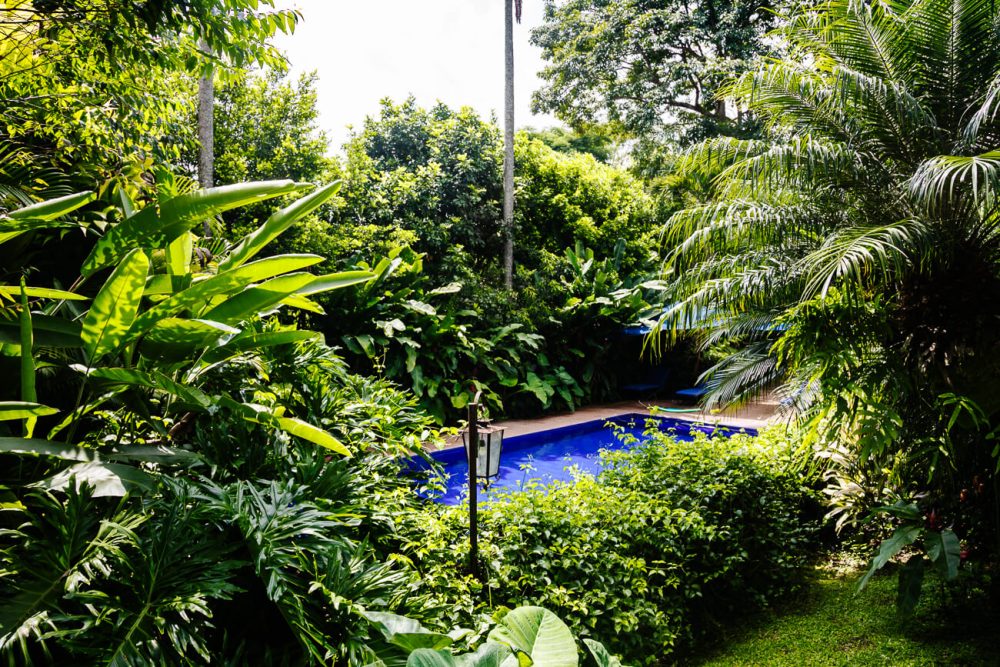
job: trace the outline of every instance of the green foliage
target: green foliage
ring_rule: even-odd
[[[543,56],[549,63],[540,75],[548,84],[534,95],[533,106],[540,110],[551,111],[573,126],[586,126],[598,122],[608,122],[635,136],[652,135],[666,128],[676,137],[682,137],[693,125],[712,134],[732,132],[744,119],[726,111],[725,102],[715,97],[726,79],[747,69],[753,58],[771,51],[763,36],[776,25],[779,3],[745,3],[717,0],[693,4],[677,1],[644,2],[637,0],[616,3],[596,2],[592,0],[546,0],[544,24],[532,31],[532,42],[543,50]]]
[[[605,453],[608,466],[596,479],[583,475],[573,482],[540,488],[529,482],[523,492],[513,493],[480,509],[480,540],[486,579],[482,593],[471,580],[457,580],[451,572],[467,557],[465,508],[444,509],[408,520],[412,539],[405,552],[422,575],[428,596],[427,609],[442,608],[445,625],[472,625],[485,597],[494,605],[540,604],[556,612],[582,637],[598,637],[632,663],[655,664],[664,657],[687,648],[713,625],[761,607],[794,588],[818,525],[815,498],[805,488],[809,453],[787,434],[775,429],[757,438],[737,434],[732,439],[699,437],[693,442],[676,441],[671,435],[654,433],[651,442],[630,452]]]
[[[680,173],[710,179],[710,202],[675,213],[666,231],[675,246],[665,267],[676,280],[666,297],[675,304],[666,319],[677,320],[709,309],[715,317],[704,337],[705,345],[729,352],[708,375],[712,403],[749,397],[780,384],[788,407],[802,417],[830,470],[830,495],[840,527],[852,526],[876,508],[924,496],[924,511],[943,515],[976,557],[995,559],[1000,551],[1000,517],[996,503],[969,502],[974,488],[995,499],[998,463],[995,441],[1000,411],[995,380],[1000,364],[996,296],[1000,291],[1000,237],[996,235],[998,166],[994,152],[1000,125],[996,105],[1000,58],[997,7],[991,2],[915,0],[895,4],[832,2],[801,10],[781,34],[789,45],[788,57],[759,65],[729,85],[725,91],[767,123],[769,140],[715,139],[691,150],[679,163]],[[882,517],[871,528],[891,533],[897,526]],[[919,581],[916,561],[906,574],[911,588]]]
[[[135,3],[113,0],[50,2],[13,1],[0,8],[0,103],[5,108],[4,127],[0,129],[0,184],[4,174],[15,177],[6,195],[0,187],[0,207],[11,196],[26,204],[35,191],[50,197],[56,194],[52,187],[75,181],[77,189],[89,188],[112,177],[135,183],[156,161],[177,162],[184,137],[191,137],[187,123],[193,98],[188,94],[190,78],[213,66],[225,71],[255,63],[281,65],[282,60],[267,42],[279,32],[291,33],[300,15],[295,11],[274,9],[273,3],[253,0],[196,0],[179,4],[161,2]]]

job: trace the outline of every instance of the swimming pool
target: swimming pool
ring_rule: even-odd
[[[536,480],[543,484],[558,480],[567,481],[573,478],[569,468],[574,466],[582,472],[596,474],[601,468],[599,451],[629,449],[649,438],[644,435],[649,422],[685,441],[693,440],[693,431],[710,433],[720,430],[725,433],[745,432],[756,436],[755,430],[700,425],[684,420],[633,413],[504,439],[499,476],[492,481],[489,492],[479,489],[479,501],[486,500],[494,491],[502,489],[517,489],[530,480]],[[446,493],[433,499],[446,504],[457,504],[467,496],[467,480],[468,468],[464,446],[432,453],[432,457],[442,464],[447,480]],[[628,433],[638,440],[627,444],[622,441],[620,433]],[[414,464],[420,468],[428,468],[426,462],[420,461]]]

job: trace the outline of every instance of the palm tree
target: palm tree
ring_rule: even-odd
[[[504,263],[505,285],[508,290],[513,288],[513,242],[514,180],[514,73],[513,26],[515,18],[518,24],[521,20],[522,4],[521,0],[505,0],[505,113],[504,134],[503,207],[504,249]]]
[[[985,423],[995,426],[1000,408],[996,379],[1000,366],[1000,12],[991,0],[893,0],[877,3],[834,0],[798,15],[783,31],[790,55],[748,73],[723,92],[767,123],[771,142],[716,138],[696,148],[682,160],[682,172],[712,179],[712,201],[676,213],[667,228],[675,245],[665,267],[675,278],[666,322],[678,325],[710,309],[715,315],[702,343],[727,355],[707,374],[712,403],[726,403],[781,384],[788,399],[806,411],[821,438],[854,446],[860,460],[882,453],[916,451],[907,464],[933,470],[934,452],[921,448],[929,436],[951,440],[953,426],[970,434]],[[965,461],[993,468],[981,436]],[[973,418],[948,419],[959,403]]]

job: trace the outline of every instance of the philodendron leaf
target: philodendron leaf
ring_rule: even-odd
[[[83,321],[81,334],[87,359],[92,366],[102,357],[118,348],[125,338],[136,317],[141,299],[149,265],[148,259],[141,249],[130,251],[112,273],[104,285],[95,297]]]
[[[219,271],[222,272],[240,266],[261,251],[275,238],[293,224],[316,209],[332,197],[340,189],[340,182],[336,181],[313,191],[308,195],[297,200],[287,207],[271,215],[265,223],[238,243],[219,264]]]
[[[943,576],[948,580],[954,579],[957,575],[959,566],[961,562],[961,548],[959,539],[952,529],[945,529],[939,532],[930,532],[925,538],[925,542],[928,556],[935,564]]]
[[[457,667],[457,663],[455,657],[446,650],[417,649],[410,654],[406,663],[406,667]]]
[[[29,417],[34,417],[50,415],[58,413],[58,409],[32,402],[18,401],[0,401],[0,421],[6,421],[23,419]]]
[[[597,667],[623,667],[621,661],[607,650],[602,643],[588,638],[584,638],[583,642],[587,648]]]
[[[457,667],[502,667],[511,660],[516,660],[509,648],[503,645],[494,643],[487,642],[479,647],[474,653],[464,655],[456,656],[455,663]]]
[[[199,223],[228,210],[297,191],[303,186],[290,181],[268,181],[247,183],[199,190],[171,198],[158,206],[149,206],[112,228],[97,242],[81,268],[83,275],[88,276],[100,269],[114,263],[131,250],[139,248],[164,248],[177,237],[189,231]]]
[[[489,634],[489,640],[505,645],[530,656],[534,667],[578,667],[577,645],[571,632],[564,622],[551,612],[541,607],[526,606],[517,608],[508,613]]]
[[[896,529],[892,536],[881,543],[879,552],[873,561],[871,567],[861,580],[859,584],[859,590],[863,590],[874,573],[883,567],[904,548],[914,542],[921,536],[923,530],[920,526],[906,525]]]
[[[413,651],[417,649],[430,649],[435,650],[447,648],[454,641],[447,635],[428,630],[417,621],[406,617],[390,613],[376,612],[364,612],[361,614],[380,631],[388,643],[408,651]]]

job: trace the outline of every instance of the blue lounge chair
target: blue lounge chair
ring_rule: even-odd
[[[697,401],[707,394],[709,390],[705,385],[699,384],[694,387],[678,390],[674,392],[676,397],[686,400]]]
[[[637,395],[652,395],[662,390],[666,385],[670,375],[669,367],[657,366],[648,369],[641,381],[622,386],[622,391],[628,394]]]

